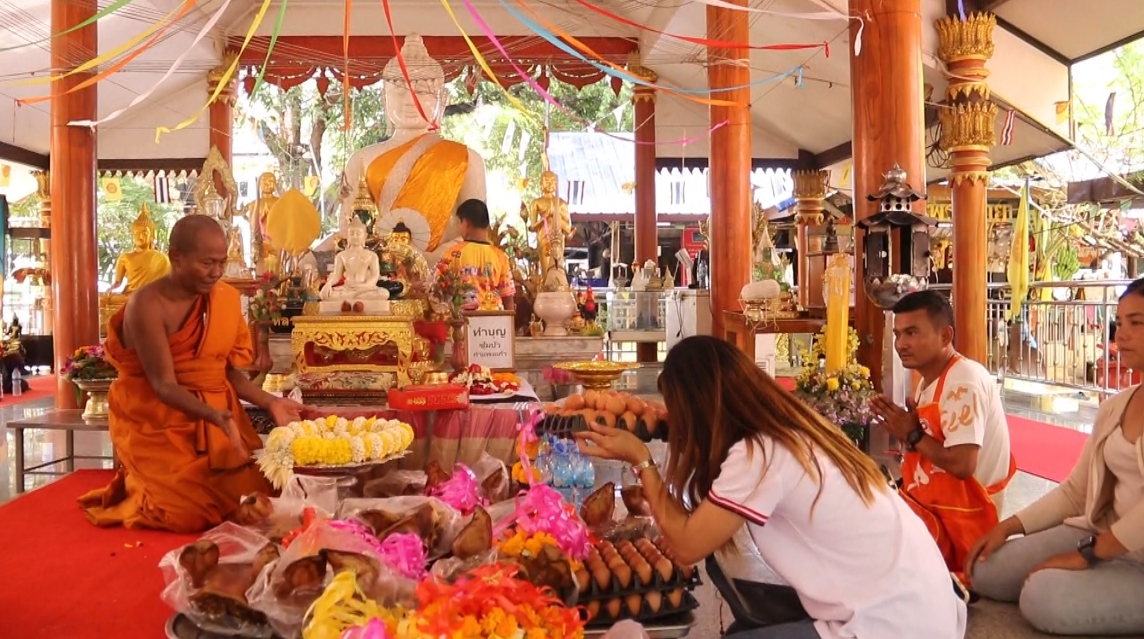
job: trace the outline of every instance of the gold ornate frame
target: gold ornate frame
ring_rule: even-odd
[[[213,183],[214,175],[218,174],[226,193],[222,194],[226,202],[226,209],[224,213],[224,219],[219,221],[228,226],[233,217],[235,206],[239,191],[231,169],[216,146],[212,146],[207,156],[192,193],[194,202],[200,214],[206,214],[204,199],[209,186]]]

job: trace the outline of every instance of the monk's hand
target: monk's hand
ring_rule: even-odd
[[[292,422],[301,421],[303,411],[312,411],[313,409],[288,398],[276,398],[269,403],[266,409],[268,414],[277,426],[284,426]]]
[[[250,453],[243,442],[242,436],[237,423],[232,414],[229,410],[220,410],[216,415],[212,422],[222,428],[228,437],[232,445],[241,457],[248,457]]]
[[[880,420],[890,434],[900,440],[905,440],[910,433],[919,428],[920,424],[918,416],[916,403],[911,399],[907,398],[907,408],[900,407],[887,397],[879,395],[873,398],[870,403],[871,409]]]

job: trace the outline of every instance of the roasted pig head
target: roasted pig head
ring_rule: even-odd
[[[367,587],[373,584],[377,581],[380,570],[378,562],[372,558],[362,554],[328,549],[323,549],[320,553],[333,569],[335,574],[345,571],[353,571],[360,586]]]
[[[580,510],[580,516],[589,527],[599,527],[609,522],[613,519],[615,507],[615,486],[612,482],[608,482],[585,499]]]
[[[538,586],[546,586],[558,593],[562,593],[573,586],[573,576],[570,565],[566,557],[555,547],[551,545],[545,545],[539,555],[535,557],[520,556],[515,559],[516,563],[521,566],[522,571],[529,582]]]
[[[638,485],[624,487],[621,491],[621,497],[627,511],[631,516],[644,517],[648,517],[652,516],[650,507],[644,495],[642,486]]]
[[[233,517],[236,524],[244,526],[252,526],[267,521],[273,516],[274,510],[272,503],[267,495],[258,493],[246,496],[242,500]]]
[[[192,587],[196,589],[202,588],[210,571],[218,565],[220,557],[220,551],[216,544],[208,540],[200,540],[185,547],[179,555],[179,564],[187,573],[191,580]]]
[[[426,468],[427,480],[425,490],[427,491],[447,481],[451,478],[451,473],[443,469],[437,461],[430,461]]]
[[[371,528],[375,536],[382,538],[383,534],[403,519],[400,516],[387,512],[379,510],[366,510],[359,512],[354,516]]]
[[[455,557],[461,560],[465,560],[492,549],[492,520],[488,513],[482,507],[477,507],[474,511],[471,521],[463,528],[454,541],[452,547],[452,552]]]
[[[326,575],[327,567],[327,561],[325,557],[318,555],[303,558],[295,561],[285,568],[275,591],[279,599],[285,599],[296,593],[309,591],[320,592]]]

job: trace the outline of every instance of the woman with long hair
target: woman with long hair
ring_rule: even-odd
[[[795,590],[808,618],[732,634],[737,639],[887,639],[898,638],[961,639],[965,634],[966,612],[940,554],[923,524],[893,492],[876,464],[856,448],[843,433],[775,383],[734,346],[713,337],[695,335],[680,342],[668,353],[658,385],[669,413],[667,461],[662,476],[645,444],[627,431],[597,426],[577,436],[584,454],[627,462],[640,482],[668,549],[677,561],[693,565],[728,545],[745,525],[765,562]]]
[[[1077,464],[1064,482],[1024,509],[1000,523],[971,548],[965,572],[971,576],[974,590],[986,598],[1019,603],[1022,614],[1033,626],[1045,632],[1064,635],[1144,635],[1144,606],[1140,605],[1144,587],[1144,395],[1137,384],[1103,401]],[[1134,372],[1144,370],[1144,278],[1130,284],[1120,298],[1117,310],[1115,338],[1121,366]]]

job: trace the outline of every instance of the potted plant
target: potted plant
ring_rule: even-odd
[[[108,402],[107,395],[112,382],[117,378],[117,370],[107,358],[102,343],[78,348],[68,359],[63,370],[63,375],[77,387],[77,404],[83,393],[88,393],[88,399],[84,406],[83,419],[88,420],[106,419],[108,415]]]
[[[825,335],[822,331],[814,337],[811,351],[802,353],[804,364],[802,371],[797,375],[794,393],[814,410],[828,421],[839,426],[848,437],[865,452],[869,453],[869,428],[874,418],[869,404],[875,393],[868,368],[857,363],[856,357],[859,341],[858,333],[851,327],[848,336],[846,365],[840,370],[827,372],[825,368]]]

